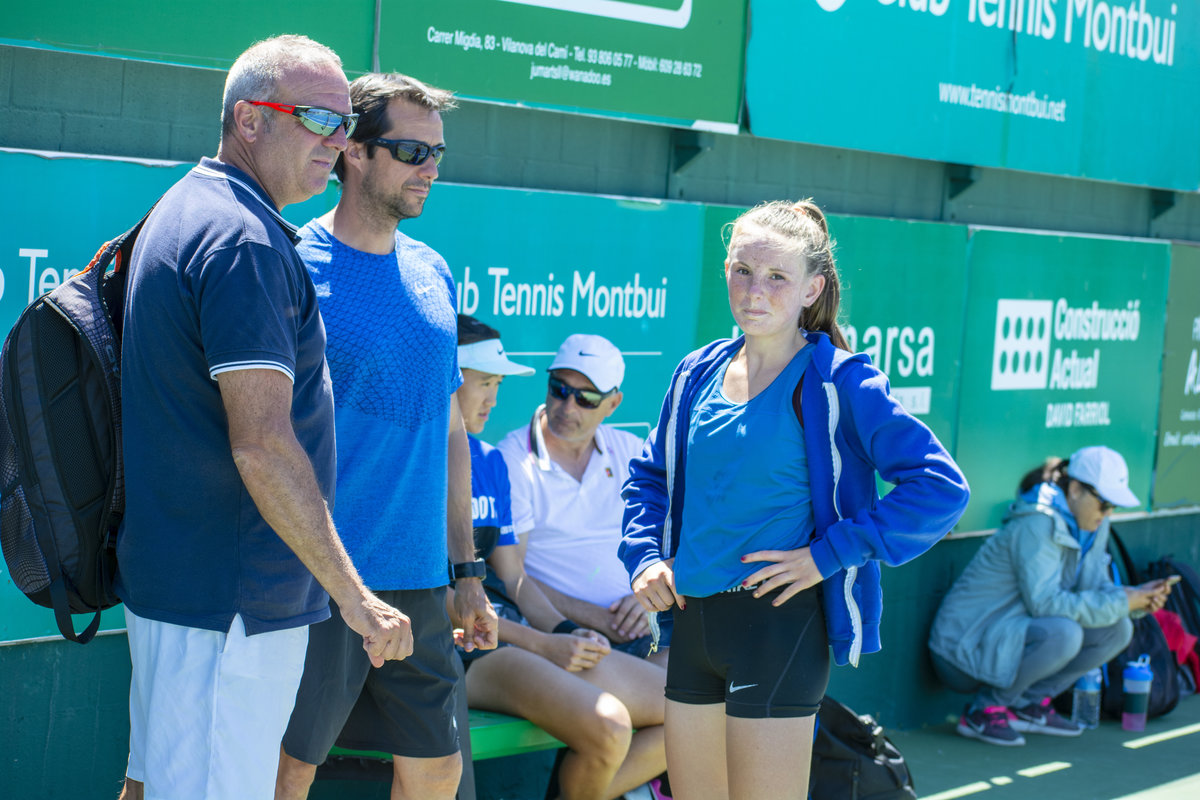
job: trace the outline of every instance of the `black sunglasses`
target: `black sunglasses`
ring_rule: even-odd
[[[563,401],[574,395],[577,405],[584,409],[590,410],[598,408],[605,398],[612,394],[615,389],[605,392],[587,389],[582,389],[571,386],[554,376],[550,376],[548,386],[551,397]]]
[[[428,159],[432,158],[435,165],[440,165],[445,152],[445,145],[430,145],[424,142],[417,140],[375,138],[364,141],[366,144],[377,145],[388,150],[394,159],[403,163],[413,166],[419,166],[425,163]]]
[[[1114,510],[1116,505],[1102,498],[1094,487],[1079,480],[1080,485],[1088,492],[1097,499],[1101,513],[1108,513]]]

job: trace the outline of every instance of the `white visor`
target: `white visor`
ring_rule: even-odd
[[[509,360],[499,339],[489,339],[457,347],[459,369],[471,369],[490,374],[524,376],[532,375],[536,371],[531,367],[521,365]]]

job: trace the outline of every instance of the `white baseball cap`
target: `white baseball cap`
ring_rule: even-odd
[[[534,368],[518,364],[508,359],[500,340],[495,338],[457,346],[459,368],[473,369],[487,374],[525,376],[534,374]]]
[[[591,334],[573,334],[566,339],[558,350],[553,361],[547,370],[569,369],[579,372],[592,382],[598,391],[605,393],[617,388],[623,380],[625,367],[620,351],[608,340],[602,336]]]
[[[1102,446],[1092,446],[1080,449],[1070,457],[1067,469],[1067,473],[1069,477],[1092,486],[1100,497],[1118,507],[1136,507],[1142,504],[1128,487],[1128,469],[1125,461],[1121,455],[1112,449]]]

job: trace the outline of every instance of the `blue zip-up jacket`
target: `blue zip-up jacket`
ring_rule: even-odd
[[[932,432],[912,416],[890,395],[888,381],[865,354],[853,354],[835,347],[824,333],[806,333],[814,354],[802,377],[801,404],[815,531],[810,547],[814,561],[824,579],[822,586],[829,640],[836,664],[858,664],[859,655],[880,650],[879,624],[882,608],[879,561],[895,566],[915,558],[936,543],[961,517],[970,495],[966,479]],[[695,395],[714,372],[743,346],[744,336],[734,340],[718,340],[685,357],[675,371],[659,420],[640,457],[633,459],[622,495],[625,501],[624,534],[618,551],[632,579],[652,564],[676,555],[683,511],[686,440]],[[876,491],[875,471],[896,487],[881,500]]]

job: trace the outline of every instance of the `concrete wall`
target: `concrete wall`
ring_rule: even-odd
[[[973,183],[951,198],[955,168],[943,163],[755,138],[749,135],[695,134],[651,125],[479,103],[466,103],[446,119],[449,153],[442,166],[442,178],[454,182],[745,205],[782,197],[814,196],[829,212],[875,216],[1200,241],[1200,195],[1163,193],[1138,187],[993,169],[972,169]],[[0,45],[0,146],[189,161],[215,153],[219,132],[220,97],[225,75],[217,71]],[[1175,204],[1154,217],[1155,198]],[[689,145],[701,147],[699,155],[683,164]]]

